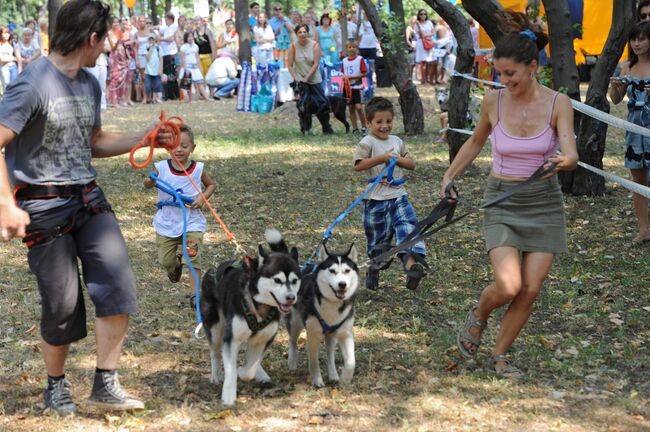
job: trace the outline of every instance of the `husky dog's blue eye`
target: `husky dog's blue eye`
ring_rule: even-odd
[[[281,284],[282,282],[282,280],[281,279],[276,277],[275,279],[274,277],[274,282],[278,284]]]

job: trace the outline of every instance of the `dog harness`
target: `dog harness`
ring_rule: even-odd
[[[260,322],[255,315],[250,309],[244,297],[242,300],[242,305],[246,321],[249,328],[254,334],[267,327],[270,323],[274,321],[278,321],[280,314],[277,308],[272,307],[270,313],[264,320]]]
[[[105,213],[112,213],[112,207],[105,201],[101,202],[97,207],[90,204],[87,196],[97,185],[94,180],[86,185],[17,185],[14,190],[14,198],[21,201],[41,199],[68,198],[79,198],[83,204],[66,223],[41,230],[32,231],[28,230],[27,235],[21,240],[29,249],[48,240],[59,237],[85,224],[89,218],[95,215]]]
[[[251,309],[247,301],[245,296],[244,296],[241,303],[246,321],[249,328],[254,334],[267,327],[270,323],[279,319],[280,314],[277,308],[272,307],[268,316],[263,321],[258,321],[256,314]],[[216,281],[215,282],[224,277],[229,270],[236,269],[243,270],[243,265],[241,261],[237,260],[231,260],[229,264],[218,267],[215,277]]]
[[[310,305],[309,313],[314,315],[320,323],[322,331],[325,335],[331,334],[335,332],[349,319],[353,316],[354,309],[353,305],[350,310],[350,311],[346,317],[341,321],[338,324],[332,325],[327,324],[322,317],[315,307],[314,302],[311,302]]]

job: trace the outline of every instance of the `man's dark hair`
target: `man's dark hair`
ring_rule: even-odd
[[[165,18],[170,20],[173,21],[175,20],[175,15],[171,12],[169,12],[165,14]]]
[[[94,0],[70,0],[63,5],[57,13],[53,36],[50,42],[50,50],[65,56],[83,47],[88,41],[92,33],[96,33],[98,41],[102,41],[106,35],[110,27],[111,20],[110,13],[110,7],[102,2]]]
[[[254,7],[259,6],[259,3],[255,2],[254,2],[250,4],[249,9],[251,9],[251,11]]]
[[[638,20],[642,9],[645,7],[649,7],[650,5],[650,0],[640,0],[637,7],[637,18]]]
[[[386,98],[382,97],[373,97],[366,105],[365,110],[366,118],[368,122],[372,121],[376,113],[381,112],[390,112],[393,117],[394,115],[394,107],[391,101]]]

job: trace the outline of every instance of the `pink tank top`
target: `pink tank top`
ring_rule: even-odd
[[[550,156],[555,153],[558,142],[558,137],[551,124],[554,107],[558,93],[554,94],[548,120],[548,125],[539,133],[530,137],[519,137],[510,135],[503,127],[500,121],[501,102],[502,90],[498,92],[498,112],[497,122],[491,134],[493,164],[491,169],[497,174],[510,177],[527,178]]]

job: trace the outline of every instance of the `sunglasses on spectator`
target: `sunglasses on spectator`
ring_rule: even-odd
[[[274,8],[274,11],[282,11],[282,8]]]
[[[639,18],[643,20],[650,18],[650,13],[641,13],[640,15],[639,13]]]
[[[421,13],[418,15],[423,16],[427,16],[427,14],[425,13]]]

